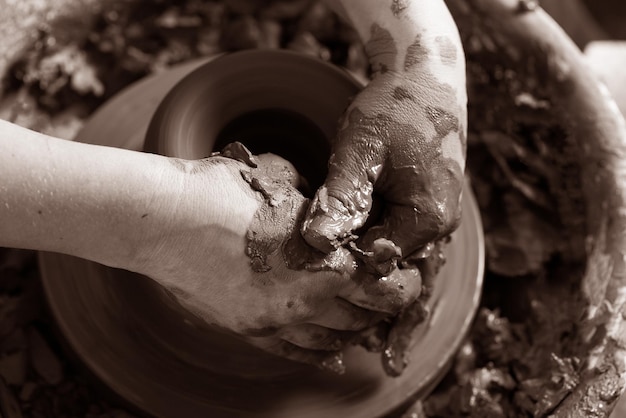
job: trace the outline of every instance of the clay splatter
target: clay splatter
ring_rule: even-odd
[[[252,154],[242,143],[238,142],[234,142],[225,146],[221,153],[222,156],[236,160],[242,162],[250,167],[255,168],[258,166],[258,162]]]
[[[459,122],[457,117],[449,112],[441,108],[427,107],[426,110],[428,118],[433,125],[437,134],[437,139],[441,140],[445,137],[451,132],[459,132]]]
[[[402,12],[409,6],[409,0],[392,0],[391,9],[391,10],[394,15],[394,16],[399,17]]]
[[[404,70],[408,71],[414,66],[422,62],[426,59],[428,52],[427,47],[423,46],[422,42],[421,35],[417,35],[414,41],[407,49],[404,65]]]
[[[457,49],[451,39],[445,36],[439,36],[434,39],[439,49],[439,55],[443,64],[451,66],[455,65],[457,61]]]
[[[402,87],[396,87],[393,92],[393,98],[400,101],[405,100],[412,100],[413,98],[412,94],[406,89]]]
[[[366,54],[369,58],[372,69],[374,73],[384,73],[390,70],[393,71],[396,69],[396,57],[398,52],[395,40],[392,37],[389,31],[374,23],[371,28],[371,36],[365,47]]]
[[[250,171],[242,171],[242,176],[252,189],[260,193],[263,198],[263,203],[256,213],[247,235],[247,244],[246,253],[251,260],[251,266],[254,272],[265,273],[271,269],[267,262],[268,256],[280,250],[282,241],[295,227],[296,219],[301,218],[306,199],[293,186],[293,178],[296,174],[283,164],[270,163],[262,165]]]

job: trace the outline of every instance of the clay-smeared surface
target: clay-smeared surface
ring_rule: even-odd
[[[410,2],[410,0],[392,0],[391,9],[393,15],[397,17],[401,16],[402,12],[409,6]]]
[[[454,66],[457,61],[458,56],[457,48],[450,38],[445,36],[439,36],[435,38],[439,51],[439,55],[441,59],[442,63],[450,66]]]
[[[409,71],[413,67],[420,63],[424,63],[428,56],[428,51],[423,44],[421,35],[417,35],[414,41],[410,45],[407,49],[404,62],[404,70]]]
[[[240,170],[241,176],[255,192],[260,194],[261,204],[255,214],[246,236],[247,241],[246,254],[250,258],[252,270],[258,273],[268,272],[271,268],[267,261],[267,257],[280,251],[283,243],[282,239],[292,233],[297,222],[302,216],[306,200],[297,189],[300,180],[298,174],[293,166],[285,160],[268,154],[258,157],[254,156],[242,143],[236,142],[226,146],[219,155],[245,163],[246,167]]]
[[[370,30],[371,32],[369,41],[365,45],[365,51],[370,61],[373,72],[383,74],[389,71],[396,71],[396,62],[397,48],[396,43],[388,30],[382,27],[377,24],[373,24]]]
[[[248,184],[252,190],[259,193],[261,204],[255,214],[246,236],[247,243],[246,252],[251,261],[251,268],[258,273],[268,272],[272,267],[266,262],[270,255],[280,253],[286,266],[291,269],[314,271],[330,270],[342,274],[352,273],[357,267],[355,261],[347,249],[338,249],[328,254],[323,253],[308,245],[299,232],[298,225],[302,222],[308,201],[298,189],[303,181],[293,166],[285,160],[270,154],[255,156],[241,143],[236,142],[228,145],[217,155],[239,161],[247,166],[239,171],[242,177]]]
[[[460,69],[457,56],[463,50],[452,28],[448,37],[444,29],[434,38],[429,36],[429,28],[419,23],[385,18],[383,13],[372,18],[365,48],[375,79],[353,102],[344,117],[339,134],[334,142],[326,184],[316,194],[302,229],[307,242],[326,253],[348,242],[357,240],[364,255],[372,253],[377,239],[384,238],[401,250],[401,257],[408,255],[420,247],[448,233],[457,226],[459,217],[459,202],[465,162],[466,137],[465,80],[463,73],[443,79],[437,71],[442,65]],[[372,227],[360,240],[355,231],[364,225],[372,208],[372,194],[375,190],[386,204],[381,223]],[[392,16],[397,18],[411,6],[411,2],[392,0],[390,4]],[[376,271],[387,271],[390,267],[382,267],[379,256],[370,268]],[[419,30],[409,35],[402,28],[412,25]]]

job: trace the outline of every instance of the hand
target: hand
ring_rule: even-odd
[[[463,52],[455,25],[442,1],[405,3],[401,8],[399,2],[362,1],[340,0],[337,4],[342,5],[362,37],[375,78],[353,101],[345,114],[337,136],[332,145],[332,153],[326,182],[315,194],[303,227],[303,235],[310,245],[327,252],[355,239],[357,234],[362,233],[358,245],[364,251],[390,254],[390,258],[399,257],[388,247],[373,244],[380,238],[389,239],[400,251],[400,258],[405,257],[454,230],[460,219],[460,205],[465,157],[466,110],[465,105],[465,76]],[[382,274],[390,269],[389,263],[381,263],[381,254],[371,265]],[[382,209],[382,217],[369,216],[377,202]],[[368,221],[367,232],[359,231]]]
[[[427,2],[384,2],[377,0],[328,0],[328,5],[351,22],[361,37],[373,71],[373,80],[353,101],[347,110],[334,143],[326,182],[316,193],[302,227],[303,236],[309,244],[325,252],[346,246],[358,254],[372,274],[384,277],[418,271],[423,282],[431,281],[442,263],[441,240],[456,228],[460,220],[460,205],[465,161],[466,117],[465,64],[461,42],[454,22],[443,0],[431,0]],[[399,375],[406,365],[412,330],[426,318],[425,302],[428,292],[424,292],[420,299],[395,317],[385,342],[382,364],[389,375]]]
[[[258,168],[225,157],[213,157],[199,161],[172,160],[172,170],[161,177],[177,187],[166,185],[162,189],[179,190],[179,194],[153,204],[159,211],[150,214],[154,225],[161,225],[143,240],[149,249],[137,269],[168,288],[183,306],[207,322],[227,329],[255,345],[273,353],[298,361],[310,363],[341,372],[338,354],[342,347],[360,331],[396,314],[416,299],[422,285],[414,276],[402,275],[381,281],[363,271],[355,271],[356,262],[348,250],[341,248],[327,255],[316,251],[305,244],[299,233],[299,226],[309,202],[297,191],[298,177],[290,163],[274,156],[242,158]]]

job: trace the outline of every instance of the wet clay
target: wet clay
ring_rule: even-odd
[[[383,74],[389,71],[396,71],[396,65],[395,60],[398,53],[396,43],[388,30],[383,28],[377,24],[373,24],[371,28],[371,35],[369,40],[365,45],[365,51],[370,61],[371,67],[374,74],[380,73]]]
[[[394,274],[415,275],[415,280],[421,280],[422,273],[410,259],[421,259],[420,265],[432,282],[435,262],[422,262],[426,260],[442,261],[441,243],[432,245],[457,228],[460,218],[460,198],[463,182],[466,147],[466,131],[465,86],[463,77],[444,79],[436,72],[442,66],[456,67],[459,48],[450,37],[440,36],[430,46],[419,33],[409,45],[399,50],[400,44],[381,23],[374,22],[370,29],[370,38],[364,45],[375,78],[363,94],[356,97],[346,113],[332,150],[327,181],[312,201],[307,219],[303,225],[303,234],[310,245],[326,251],[347,247],[374,277],[385,278]],[[411,341],[411,331],[429,315],[424,306],[430,292],[422,292],[420,299],[396,316],[381,357],[388,375],[397,376],[406,368],[406,354]],[[374,190],[384,203],[379,220],[370,218]],[[391,12],[398,18],[409,2],[392,1]],[[367,96],[368,90],[376,91],[376,95]],[[371,223],[361,230],[367,219]]]
[[[439,49],[439,55],[441,59],[442,63],[450,66],[454,66],[457,61],[457,49],[451,39],[447,37],[443,36],[439,36],[434,39]]]
[[[394,15],[394,16],[399,17],[404,10],[409,6],[410,2],[409,0],[392,0],[391,9],[391,10]]]
[[[227,145],[219,155],[240,161],[245,164],[247,168],[240,171],[242,178],[249,184],[251,188],[262,196],[263,203],[257,211],[248,231],[246,253],[250,259],[253,271],[261,273],[269,271],[272,267],[267,264],[267,257],[280,250],[282,243],[282,238],[289,235],[307,200],[297,191],[299,177],[295,170],[283,160],[269,157],[262,158],[253,156],[243,144],[236,142]]]
[[[252,270],[262,275],[273,268],[268,264],[268,257],[280,251],[286,266],[292,270],[333,271],[349,276],[360,285],[367,295],[385,298],[388,305],[402,307],[406,305],[404,289],[389,292],[390,286],[378,280],[401,283],[409,280],[416,283],[423,283],[419,263],[431,255],[432,251],[417,253],[414,260],[407,258],[399,270],[398,265],[402,255],[402,250],[390,240],[383,238],[376,239],[365,252],[353,241],[328,253],[324,253],[308,245],[296,226],[303,222],[308,201],[297,189],[299,176],[293,167],[284,160],[268,155],[254,156],[240,143],[229,144],[219,155],[245,163],[240,172],[243,178],[260,196],[262,203],[256,213],[248,231],[246,253],[249,257]],[[375,345],[371,336],[357,336],[355,341],[363,341],[366,347],[381,349],[384,345],[387,353],[394,352],[393,356],[383,356],[384,370],[393,375],[399,375],[406,365],[405,361],[399,362],[398,358],[404,358],[411,337],[404,336],[388,341],[382,339]],[[400,329],[407,332],[426,318],[422,305],[426,303],[425,295],[429,293],[421,290],[414,297],[422,296],[395,320],[400,325]]]
[[[242,177],[252,189],[260,194],[262,202],[247,233],[247,242],[246,253],[250,259],[251,267],[255,272],[262,273],[269,271],[271,267],[267,262],[268,255],[281,251],[286,267],[295,270],[321,271],[328,270],[350,274],[356,270],[356,262],[347,249],[341,248],[328,254],[323,253],[308,245],[301,235],[297,226],[302,223],[309,200],[304,197],[297,188],[304,182],[291,164],[282,159],[269,154],[254,156],[242,143],[234,142],[226,146],[221,152],[213,155],[233,159],[243,163],[248,167],[240,171]]]
[[[406,73],[408,71],[417,64],[424,63],[428,56],[428,51],[422,44],[422,40],[420,35],[417,35],[415,39],[411,45],[407,49],[404,62],[404,69]]]
[[[440,108],[431,108],[422,116],[432,128],[434,134],[429,140],[418,126],[396,122],[391,116],[382,114],[372,118],[367,116],[357,107],[349,112],[346,128],[339,134],[354,136],[367,145],[380,141],[396,149],[385,161],[380,159],[388,155],[371,155],[369,172],[379,172],[376,179],[364,178],[356,190],[344,190],[345,195],[363,194],[361,189],[370,190],[372,179],[380,190],[384,190],[384,197],[388,205],[381,230],[375,226],[372,230],[381,232],[362,247],[367,251],[372,251],[371,245],[376,239],[384,237],[403,247],[405,256],[418,248],[411,247],[410,242],[428,242],[449,232],[447,221],[458,217],[457,204],[464,169],[457,160],[444,155],[442,144],[445,137],[462,129],[457,118]],[[356,215],[366,217],[368,213],[354,213],[361,211],[369,211],[370,205],[355,205],[353,213],[346,213],[343,218],[335,217],[334,222],[325,223],[321,235],[325,237],[340,237],[334,242],[335,248],[343,245],[345,237],[341,231],[351,230]],[[339,141],[340,146],[336,150],[336,156],[356,152],[362,152],[358,144],[348,141]],[[317,200],[311,206],[313,210],[325,211],[324,202]],[[330,164],[339,164],[344,159],[335,157]],[[380,258],[375,257],[376,264],[380,264]],[[407,100],[405,95],[398,100]],[[380,165],[382,170],[375,169]],[[347,239],[356,239],[351,236]]]

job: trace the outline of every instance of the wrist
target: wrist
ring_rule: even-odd
[[[245,244],[245,235],[259,204],[258,198],[243,179],[239,170],[244,166],[233,160],[214,157],[202,160],[185,160],[158,156],[159,176],[155,176],[149,185],[151,196],[146,210],[137,222],[131,239],[135,246],[132,261],[132,270],[149,275],[160,275],[154,269],[172,268],[176,269],[182,253],[195,253],[200,254],[221,251],[220,244],[228,238],[240,241],[242,250]]]

